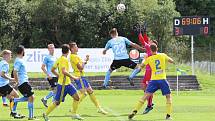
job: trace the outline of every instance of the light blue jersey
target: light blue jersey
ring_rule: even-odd
[[[28,78],[26,68],[26,64],[24,60],[25,59],[18,58],[18,56],[15,60],[14,65],[14,70],[16,70],[18,74],[18,76],[19,86],[25,82],[28,82]]]
[[[124,37],[119,37],[121,36],[114,38],[113,38],[108,41],[105,47],[106,51],[107,50],[110,48],[112,48],[114,55],[114,60],[117,60],[128,59],[129,57],[126,47],[126,45],[129,45],[130,46],[132,42],[126,38]]]
[[[9,65],[5,60],[1,60],[3,61],[0,61],[0,75],[1,75],[2,72],[6,72],[4,73],[8,75],[9,73]],[[0,87],[7,86],[5,85],[9,84],[9,80],[6,79],[0,76],[0,81]]]
[[[51,68],[52,68],[54,64],[57,59],[57,58],[51,55],[47,55],[47,57],[46,55],[43,61],[43,64],[45,64],[47,72],[51,77],[57,77],[51,72]]]

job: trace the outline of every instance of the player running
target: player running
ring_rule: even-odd
[[[79,101],[80,99],[76,89],[71,82],[70,78],[78,80],[78,78],[74,76],[69,73],[69,62],[67,58],[67,57],[69,53],[69,49],[70,49],[68,44],[63,44],[62,47],[62,56],[56,61],[51,70],[53,74],[55,74],[58,78],[57,90],[54,102],[49,106],[48,107],[47,111],[43,115],[43,119],[44,117],[45,121],[49,121],[48,116],[61,102],[64,102],[65,97],[68,93],[72,98],[73,96],[73,103],[72,114],[72,118],[80,120],[83,120],[83,118],[78,115],[77,112]],[[56,71],[57,67],[58,69],[59,75]]]
[[[3,60],[0,61],[0,96],[4,97],[5,99],[6,97],[11,100],[14,99],[12,98],[18,99],[19,96],[17,91],[9,85],[9,81],[14,81],[14,78],[12,78],[8,76],[9,74],[9,62],[11,59],[11,53],[13,53],[9,50],[3,50],[1,55],[3,56]],[[11,107],[11,111],[10,115],[15,118],[22,119],[20,118],[24,118],[25,117],[19,114],[13,109]]]
[[[118,36],[118,33],[116,28],[114,28],[110,31],[110,35],[112,38],[107,43],[104,50],[103,49],[103,54],[106,54],[107,50],[111,48],[113,51],[114,55],[114,59],[109,69],[106,74],[103,85],[103,88],[107,88],[111,73],[116,69],[120,68],[122,66],[128,67],[129,68],[134,69],[135,72],[137,68],[138,70],[138,67],[136,63],[130,60],[129,56],[127,52],[126,45],[131,46],[139,50],[144,50],[144,48],[143,48],[124,37]],[[130,84],[130,85],[134,86],[134,84],[132,80],[129,80]]]
[[[151,77],[151,81],[149,81],[149,83],[146,89],[144,96],[140,99],[130,115],[129,114],[128,118],[131,119],[135,116],[137,112],[143,105],[146,100],[155,92],[159,89],[161,89],[162,93],[162,94],[166,96],[166,101],[167,111],[166,120],[171,120],[172,105],[172,100],[170,88],[168,83],[166,79],[166,74],[165,70],[166,66],[166,60],[171,63],[173,63],[173,60],[165,54],[163,53],[157,53],[157,51],[158,49],[156,44],[152,44],[151,43],[150,48],[152,52],[152,56],[148,57],[145,61],[142,62],[141,66],[144,67],[148,64],[150,65],[152,72]]]
[[[84,63],[81,58],[77,55],[78,49],[78,47],[76,43],[74,42],[70,42],[72,43],[69,43],[71,53],[70,58],[70,60],[72,67],[74,70],[73,72],[76,77],[80,77],[80,79],[79,80],[75,80],[75,82],[77,86],[77,88],[80,92],[80,103],[86,96],[86,92],[89,95],[91,100],[94,104],[98,110],[98,113],[107,114],[107,112],[102,109],[94,94],[93,90],[91,86],[88,82],[88,81],[84,75],[84,68],[87,63],[89,59],[89,56],[87,55]]]
[[[16,111],[17,103],[18,102],[23,102],[28,101],[28,105],[29,115],[28,119],[30,120],[34,120],[35,119],[34,114],[34,93],[32,89],[30,84],[29,83],[26,69],[26,65],[24,60],[23,58],[25,54],[24,47],[25,46],[20,45],[17,49],[16,51],[17,55],[16,60],[15,58],[13,73],[15,81],[16,82],[18,83],[18,89],[23,96],[22,98],[12,100],[11,103],[11,104],[13,107],[14,111]]]
[[[54,44],[48,44],[48,47],[49,55],[48,55],[44,58],[43,63],[41,68],[46,75],[47,77],[47,79],[51,87],[50,86],[51,91],[49,92],[47,96],[43,97],[41,100],[45,107],[49,107],[47,105],[47,101],[49,98],[53,97],[54,100],[55,92],[56,91],[55,88],[57,86],[57,82],[58,78],[51,72],[51,69],[57,58],[55,57],[54,56],[54,52],[55,48]]]

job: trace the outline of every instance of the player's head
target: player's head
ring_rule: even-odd
[[[78,47],[76,43],[77,42],[71,42],[69,43],[70,49],[70,51],[73,53],[77,53],[78,51]]]
[[[16,54],[19,56],[24,56],[25,54],[24,50],[25,50],[24,46],[23,45],[19,45],[16,50]]]
[[[156,44],[158,47],[158,42],[156,40],[152,40],[152,43]]]
[[[11,56],[12,52],[9,50],[3,50],[1,54],[1,55],[3,58],[4,59],[7,61],[10,61],[11,60]]]
[[[69,49],[70,49],[68,44],[63,44],[61,48],[62,48],[62,54],[68,55],[69,53]]]
[[[150,48],[152,52],[152,53],[156,53],[158,49],[156,44],[154,43],[153,42],[150,46]]]
[[[55,48],[54,44],[48,44],[48,48],[49,54],[53,55],[54,54],[54,50]]]
[[[111,29],[109,33],[112,38],[116,37],[117,35],[118,37],[118,33],[116,28],[112,28],[114,29]]]

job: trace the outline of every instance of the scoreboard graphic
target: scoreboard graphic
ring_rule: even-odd
[[[174,36],[187,35],[208,35],[210,31],[209,24],[210,26],[210,18],[208,17],[192,16],[183,16],[181,17],[175,17],[173,20],[173,34]]]

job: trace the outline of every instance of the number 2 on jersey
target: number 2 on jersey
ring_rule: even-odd
[[[156,71],[157,70],[161,69],[160,64],[160,60],[155,60],[156,67]]]

